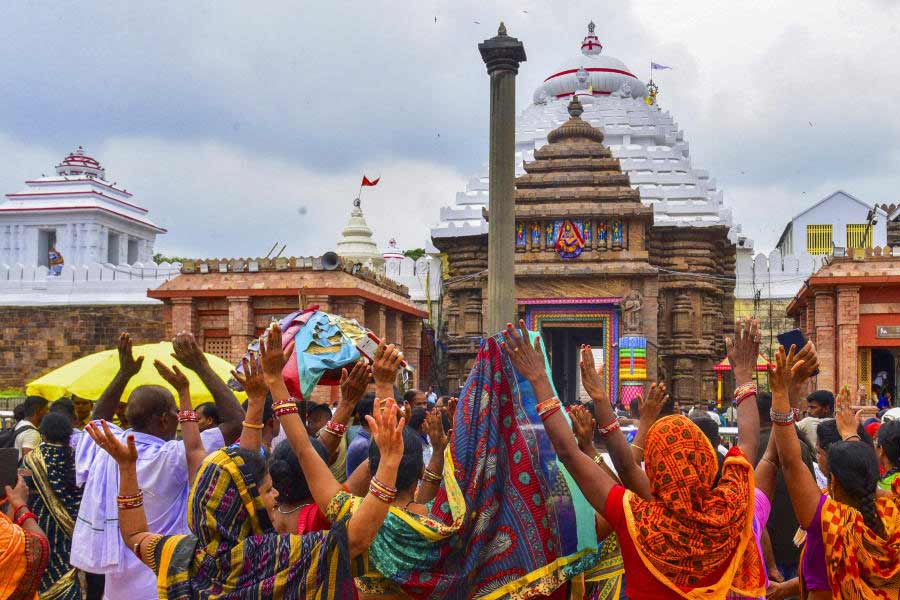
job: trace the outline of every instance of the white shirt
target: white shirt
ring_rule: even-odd
[[[24,431],[19,432],[29,426],[34,427],[34,424],[26,419],[23,419],[16,424],[14,431],[18,432],[14,441],[14,446],[19,452],[19,461],[23,456],[23,449],[33,450],[39,446],[42,441],[41,433],[36,429],[29,428]]]
[[[90,436],[82,435],[76,456],[76,483],[84,482],[84,492],[73,536],[70,562],[79,569],[106,574],[104,598],[111,600],[154,600],[158,598],[155,574],[124,546],[119,532],[115,497],[118,493],[118,469],[111,457],[97,447]],[[139,485],[144,494],[144,508],[150,532],[166,535],[187,534],[187,500],[189,488],[185,446],[181,440],[164,441],[152,435],[115,428],[117,436],[123,440],[128,433],[133,433],[138,450],[137,473]],[[208,454],[225,446],[220,428],[212,428],[201,433],[201,439]]]

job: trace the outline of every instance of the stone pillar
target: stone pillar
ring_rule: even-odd
[[[414,370],[411,383],[412,387],[418,388],[422,373],[419,372],[421,345],[422,347],[422,321],[418,318],[404,315],[402,319],[402,348],[405,360]]]
[[[361,323],[365,322],[365,299],[355,296],[339,296],[332,299],[332,312],[347,319],[354,319]]]
[[[248,346],[255,336],[254,316],[250,296],[236,296],[228,298],[228,325],[231,348],[230,362],[235,362],[239,360],[246,354]]]
[[[815,321],[816,343],[820,365],[820,372],[817,378],[816,385],[817,389],[836,390],[837,372],[835,338],[835,299],[833,293],[829,291],[817,291],[814,298],[815,306]]]
[[[838,286],[837,291],[837,347],[841,349],[837,356],[837,378],[834,390],[836,391],[846,385],[854,393],[858,387],[858,337],[859,315],[859,288],[852,286]]]
[[[366,302],[364,309],[365,315],[365,326],[377,335],[379,338],[384,339],[386,330],[386,307],[382,304],[371,302]]]
[[[520,63],[527,59],[521,42],[507,35],[505,25],[501,22],[497,36],[478,45],[490,78],[490,128],[489,183],[488,279],[487,294],[488,301],[487,330],[490,335],[501,330],[507,322],[514,321],[516,314],[514,263],[515,256],[515,79]]]
[[[808,340],[812,340],[814,344],[816,343],[815,330],[815,304],[814,299],[807,301],[806,305],[801,308],[800,310],[804,311],[806,315],[805,321],[806,329],[803,330]]]
[[[331,297],[326,295],[306,295],[301,292],[299,300],[300,305],[300,309],[305,309],[309,306],[314,305],[319,305],[319,309],[324,312],[331,312]]]
[[[195,306],[191,297],[182,297],[171,299],[172,309],[172,326],[173,336],[183,331],[191,333],[197,337],[199,333],[199,323]]]

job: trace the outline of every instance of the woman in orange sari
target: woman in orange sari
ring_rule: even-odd
[[[0,513],[0,575],[0,600],[29,600],[36,599],[39,585],[49,559],[49,544],[34,515],[26,504],[29,490],[20,476],[15,488],[5,487],[5,495],[0,501],[0,506],[6,505]]]
[[[835,419],[842,440],[829,445],[827,460],[829,473],[828,494],[822,493],[813,476],[803,464],[791,405],[800,386],[807,379],[803,374],[804,360],[797,360],[793,346],[788,353],[780,347],[776,355],[776,365],[769,377],[773,395],[772,414],[773,430],[791,501],[800,524],[807,532],[800,568],[800,580],[803,597],[813,600],[837,597],[844,599],[896,599],[900,593],[900,493],[900,484],[895,485],[893,497],[877,497],[879,476],[878,461],[872,444],[859,438],[857,417],[850,408],[850,392],[845,388],[839,396]]]
[[[754,392],[738,405],[739,441],[727,457],[717,482],[718,462],[710,442],[698,427],[680,414],[659,419],[648,432],[644,452],[645,471],[634,462],[616,464],[617,471],[628,486],[627,490],[580,450],[547,377],[540,337],[531,342],[523,321],[519,321],[521,333],[508,324],[505,334],[505,348],[516,370],[534,390],[538,412],[561,462],[565,465],[588,501],[613,527],[619,539],[625,570],[626,595],[632,600],[701,599],[723,599],[730,593],[758,598],[765,595],[766,580],[761,559],[755,547],[753,529],[755,495],[754,470],[746,456],[756,456],[758,445],[758,415]],[[608,403],[595,402],[601,432],[614,460],[632,454]],[[737,322],[735,340],[729,342],[729,358],[744,365],[746,355],[755,359],[760,339],[756,322]],[[593,360],[589,348],[582,349],[583,377],[592,371]],[[584,378],[583,383],[591,396],[593,383]]]

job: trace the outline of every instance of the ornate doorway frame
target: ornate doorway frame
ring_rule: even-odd
[[[531,298],[517,299],[520,310],[524,308],[524,319],[529,330],[541,332],[545,324],[555,326],[589,327],[593,325],[605,329],[606,333],[604,346],[605,364],[605,373],[610,401],[614,404],[618,401],[619,375],[617,351],[618,347],[621,297],[596,297],[592,298]]]

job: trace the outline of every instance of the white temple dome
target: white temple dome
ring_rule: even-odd
[[[382,255],[373,239],[373,232],[366,222],[361,209],[360,199],[355,199],[353,209],[346,225],[342,231],[342,235],[334,251],[340,256],[349,260],[365,264],[380,265],[384,263]]]
[[[566,62],[537,87],[535,101],[518,115],[516,122],[516,176],[524,174],[523,162],[534,160],[534,152],[548,143],[547,135],[568,120],[567,106],[573,94],[577,94],[584,110],[582,119],[603,131],[604,141],[629,177],[631,186],[638,189],[645,205],[653,206],[655,225],[685,227],[732,226],[731,210],[724,204],[723,194],[710,174],[692,164],[688,143],[673,116],[655,103],[646,102],[647,86],[633,75],[621,61],[602,55],[600,44],[589,25],[589,33],[581,43],[582,54]],[[464,190],[457,192],[454,203],[441,209],[438,223],[432,230],[432,239],[485,235],[489,229],[482,215],[489,202],[489,169],[485,163],[468,181]]]
[[[534,104],[546,104],[549,100],[566,98],[580,90],[591,89],[594,95],[609,95],[622,90],[626,83],[630,89],[628,95],[633,98],[643,98],[647,96],[646,86],[633,74],[623,62],[613,57],[600,54],[602,46],[594,32],[594,24],[590,22],[588,35],[583,40],[581,54],[563,63],[548,76],[541,85],[536,88],[533,97]],[[587,71],[588,81],[580,80],[579,71]]]

